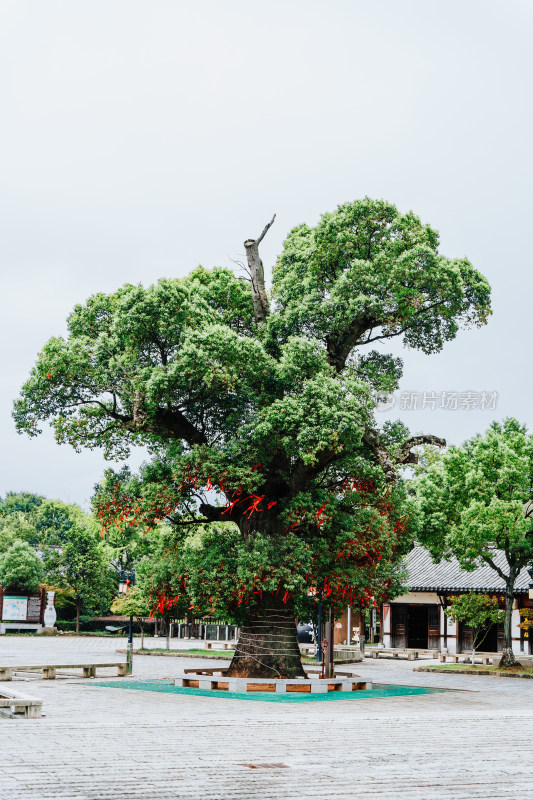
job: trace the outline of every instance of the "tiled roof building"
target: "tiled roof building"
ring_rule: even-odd
[[[463,652],[471,649],[471,633],[467,626],[456,623],[445,615],[444,610],[452,601],[454,595],[470,592],[482,592],[497,597],[503,609],[505,581],[490,565],[483,563],[471,571],[462,569],[456,559],[444,560],[436,564],[425,548],[417,546],[406,556],[409,593],[381,606],[381,637],[385,647],[447,650],[451,652]],[[517,654],[533,652],[532,644],[527,637],[526,632],[519,627],[521,609],[533,604],[528,598],[529,577],[525,567],[519,575],[515,584],[512,623],[513,649]],[[503,625],[493,625],[483,644],[483,651],[496,652],[503,650]],[[493,558],[495,564],[505,573],[508,568],[503,551],[495,551]]]

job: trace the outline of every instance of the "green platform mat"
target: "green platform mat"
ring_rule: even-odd
[[[384,684],[374,684],[373,689],[365,691],[316,693],[284,693],[262,692],[240,693],[225,691],[215,691],[177,687],[168,679],[160,679],[138,680],[124,678],[119,680],[91,682],[83,684],[95,688],[105,688],[157,692],[171,694],[208,697],[215,700],[223,699],[287,703],[345,701],[432,694],[449,691],[445,689]]]

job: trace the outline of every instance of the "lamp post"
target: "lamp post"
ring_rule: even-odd
[[[119,595],[126,595],[130,586],[135,586],[135,570],[133,569],[129,571],[123,570],[120,571],[119,584]],[[126,674],[132,674],[133,637],[133,615],[130,613],[129,620],[128,638],[126,656]]]
[[[322,659],[322,591],[317,594],[319,598],[318,605],[317,635],[316,650],[316,661],[321,663]]]

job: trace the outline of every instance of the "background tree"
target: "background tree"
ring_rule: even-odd
[[[61,550],[56,553],[55,562],[50,564],[49,579],[61,586],[70,590],[76,609],[76,633],[79,633],[81,612],[84,606],[102,610],[108,610],[116,587],[115,574],[111,568],[96,524],[88,519],[77,519],[65,534]]]
[[[463,569],[471,570],[481,563],[489,565],[505,583],[504,649],[500,666],[511,666],[517,663],[512,650],[512,613],[515,581],[521,570],[533,560],[533,438],[515,419],[509,418],[502,423],[494,422],[485,434],[476,436],[460,447],[453,447],[421,476],[417,484],[420,513],[420,527],[419,538],[436,559],[456,557]],[[498,560],[496,549],[503,553],[503,561]]]
[[[38,537],[36,528],[27,514],[19,511],[0,518],[0,554],[6,551],[17,541],[25,542],[31,546],[36,547],[38,543]]]
[[[153,602],[150,596],[146,594],[141,586],[136,585],[129,588],[125,594],[116,597],[111,606],[111,611],[115,614],[127,616],[132,616],[138,621],[141,631],[141,649],[144,649],[144,627],[147,619],[150,615],[153,607]]]
[[[290,232],[274,271],[271,303],[268,297],[258,248],[273,220],[256,239],[244,242],[249,283],[224,269],[196,269],[184,280],[163,280],[149,288],[128,285],[110,295],[96,294],[70,315],[68,339],[53,338],[45,345],[14,409],[18,431],[37,436],[41,420],[49,420],[59,441],[78,447],[101,447],[108,459],[124,458],[132,445],[148,445],[153,457],[139,477],[101,490],[99,513],[106,530],[143,524],[148,529],[167,517],[185,536],[192,526],[233,521],[235,535],[202,535],[211,556],[197,592],[222,615],[241,619],[242,635],[229,672],[235,675],[303,675],[294,623],[295,607],[311,585],[322,592],[325,604],[348,604],[361,594],[356,579],[363,567],[371,572],[384,558],[397,559],[409,544],[408,503],[395,465],[414,462],[411,446],[425,442],[443,445],[444,441],[431,436],[391,442],[375,425],[373,393],[396,388],[402,371],[400,359],[369,349],[370,344],[402,336],[405,344],[431,354],[455,337],[460,325],[484,325],[490,310],[488,283],[466,259],[449,259],[438,253],[438,234],[411,213],[401,215],[393,205],[366,198],[325,214],[314,229],[302,224]],[[243,580],[233,570],[235,560],[242,565]],[[172,604],[182,593],[165,600]]]
[[[44,497],[27,492],[8,492],[4,500],[0,501],[0,515],[2,518],[14,513],[19,513],[30,514],[38,508],[45,499]]]
[[[15,541],[0,558],[0,583],[9,590],[24,593],[36,592],[44,578],[44,569],[41,561],[29,544],[21,541]]]
[[[469,626],[472,632],[472,665],[474,665],[476,652],[484,641],[492,625],[503,621],[504,612],[499,609],[497,598],[492,598],[485,594],[478,594],[473,592],[454,597],[450,607],[445,610],[446,615],[457,622],[461,622]]]

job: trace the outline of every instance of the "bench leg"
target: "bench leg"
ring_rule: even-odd
[[[23,716],[25,718],[40,718],[42,715],[42,705],[33,705],[24,707]]]
[[[413,653],[408,653],[407,655],[407,659],[410,661],[414,660],[415,656],[415,654]]]
[[[87,667],[83,667],[83,677],[86,678],[95,678],[96,676],[96,667],[94,666],[91,666]]]
[[[372,651],[372,658],[377,659],[379,654],[377,651]]]
[[[118,666],[117,675],[121,677],[122,677],[126,675],[126,669],[127,665],[126,664],[122,664]]]
[[[47,668],[43,669],[43,679],[48,680],[52,680],[56,678],[56,669],[52,667]]]
[[[12,680],[12,669],[8,668],[4,668],[6,669],[0,669],[0,681],[8,681]]]

